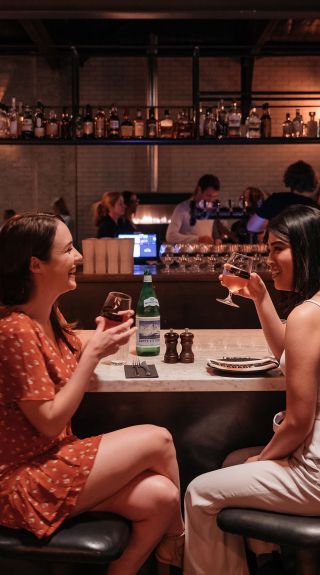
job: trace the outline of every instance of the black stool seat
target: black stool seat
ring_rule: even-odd
[[[130,533],[130,523],[122,517],[109,513],[86,513],[65,521],[55,533],[49,538],[39,540],[32,534],[24,530],[17,530],[0,527],[0,556],[10,558],[18,559],[22,558],[39,561],[70,563],[107,564],[120,557],[127,544]]]
[[[221,529],[228,532],[258,539],[284,545],[291,545],[295,547],[312,548],[320,548],[320,517],[299,516],[259,510],[253,509],[231,508],[224,508],[218,515],[218,524]]]

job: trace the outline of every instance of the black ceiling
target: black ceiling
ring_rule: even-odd
[[[120,54],[145,55],[150,44],[156,44],[159,55],[191,55],[194,46],[200,46],[201,54],[223,56],[240,56],[320,54],[320,0],[307,0],[301,8],[302,0],[223,0],[90,0],[35,0],[31,1],[1,0],[0,11],[0,54],[16,54],[39,53],[46,57],[51,66],[57,66],[71,46],[75,46],[83,60],[91,56]]]

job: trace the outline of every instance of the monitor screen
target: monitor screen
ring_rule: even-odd
[[[135,234],[119,234],[119,238],[134,238],[134,250],[133,255],[135,259],[143,258],[148,259],[157,258],[157,234],[146,234],[139,233]]]

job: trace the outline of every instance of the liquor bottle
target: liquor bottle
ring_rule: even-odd
[[[315,112],[309,112],[309,115],[310,119],[307,123],[307,137],[313,138],[317,138],[318,134],[318,129],[317,122],[315,119]]]
[[[46,123],[46,137],[47,137],[51,139],[58,138],[59,136],[59,126],[56,113],[53,109],[49,111],[49,117]]]
[[[109,124],[108,137],[113,138],[118,138],[120,134],[120,122],[118,114],[117,106],[113,103],[110,110],[109,119]]]
[[[67,107],[63,107],[62,114],[61,113],[60,131],[60,135],[62,139],[67,140],[72,138],[72,119],[69,114],[68,111]]]
[[[152,107],[149,110],[149,116],[147,120],[146,129],[146,134],[148,138],[156,138],[158,135],[158,122],[155,116],[155,109],[156,108]]]
[[[98,139],[100,138],[104,138],[106,135],[106,120],[105,113],[102,107],[98,107],[97,111],[94,118],[94,137]]]
[[[18,136],[20,137],[22,133],[23,115],[23,104],[20,100],[18,103]]]
[[[207,108],[206,110],[206,114],[204,126],[204,137],[207,138],[213,138],[217,136],[216,130],[217,124],[212,108]]]
[[[91,106],[87,104],[85,108],[85,114],[83,120],[83,137],[89,139],[93,137],[94,131],[94,126]]]
[[[21,128],[21,136],[25,139],[30,139],[33,137],[34,133],[34,126],[31,107],[28,105],[26,105],[23,112],[23,116]]]
[[[216,134],[218,138],[222,138],[227,136],[228,134],[228,115],[224,105],[224,101],[222,98],[219,102],[217,110],[217,121]]]
[[[139,139],[140,139],[144,138],[145,132],[145,124],[144,120],[142,116],[142,111],[139,107],[137,110],[136,117],[134,120],[133,125],[133,132],[134,138]]]
[[[160,120],[159,125],[159,134],[161,138],[173,138],[173,121],[170,115],[170,111],[166,108],[164,111],[164,118]]]
[[[129,116],[129,112],[128,108],[125,108],[124,113],[123,119],[120,125],[120,134],[121,138],[125,139],[129,139],[133,137],[133,124]]]
[[[269,105],[270,104],[266,103],[262,105],[263,112],[261,116],[261,137],[263,138],[267,138],[271,137],[272,129],[271,130],[272,122],[272,121],[269,109]]]
[[[75,138],[82,138],[83,136],[83,113],[82,108],[76,110],[74,120],[74,134]]]
[[[256,108],[255,104],[252,103],[249,115],[246,120],[246,137],[249,138],[260,138],[261,134],[261,120],[257,112],[257,108]]]
[[[39,100],[36,105],[36,110],[34,116],[34,135],[35,137],[40,139],[45,137],[46,129],[46,122],[44,116],[44,107],[43,105]]]
[[[8,134],[9,138],[16,139],[18,136],[18,115],[16,105],[16,98],[12,96],[11,106],[8,113]]]
[[[202,107],[202,105],[200,102],[199,113],[199,135],[200,137],[204,137],[204,126],[205,122],[206,114]]]
[[[241,114],[238,108],[237,102],[233,101],[231,110],[228,114],[228,136],[231,137],[240,137],[241,133]]]
[[[149,270],[144,271],[143,286],[141,290],[136,313],[136,325],[137,329],[136,336],[136,350],[138,355],[143,356],[152,356],[159,355],[160,351],[160,315],[159,304],[152,282],[152,277]]]
[[[290,113],[286,113],[286,118],[284,122],[283,123],[283,137],[287,138],[291,138],[293,135],[293,124],[291,118]]]
[[[192,124],[188,117],[186,109],[182,109],[179,114],[178,116],[177,127],[177,137],[183,139],[192,137]]]
[[[292,121],[293,127],[293,133],[294,137],[302,137],[303,135],[303,128],[304,130],[303,122],[303,118],[300,112],[300,109],[296,109],[296,114]]]
[[[7,111],[6,106],[2,103],[0,103],[0,139],[4,139],[8,137],[8,122]]]

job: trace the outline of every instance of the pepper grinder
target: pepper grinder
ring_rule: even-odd
[[[180,337],[182,348],[179,359],[180,359],[180,362],[185,363],[193,363],[194,361],[194,355],[192,349],[194,334],[190,332],[188,328],[185,328],[184,332],[180,333]]]
[[[178,352],[177,351],[178,335],[171,327],[170,332],[169,332],[164,335],[166,346],[166,351],[164,357],[164,362],[167,363],[177,363],[179,360]]]

